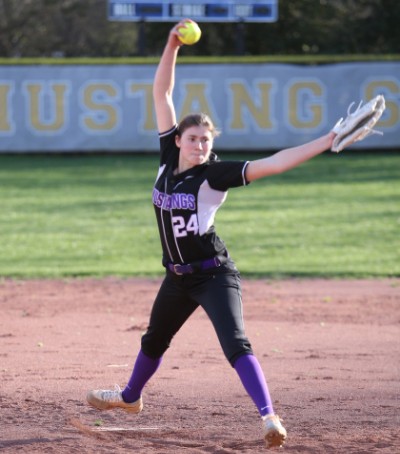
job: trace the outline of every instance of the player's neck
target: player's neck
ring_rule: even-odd
[[[185,161],[180,161],[177,168],[173,171],[174,175],[178,175],[196,166],[193,165]]]

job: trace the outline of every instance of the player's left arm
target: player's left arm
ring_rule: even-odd
[[[351,109],[354,103],[351,103],[348,109],[346,119],[341,118],[329,133],[315,140],[300,146],[286,149],[279,152],[270,157],[250,162],[247,167],[246,176],[248,182],[270,175],[282,173],[293,168],[330,148],[333,151],[338,152],[351,145],[355,142],[360,141],[373,134],[383,135],[383,133],[374,129],[385,109],[385,100],[383,95],[378,95],[362,106],[362,101],[358,106],[355,111],[351,112]]]
[[[333,131],[317,139],[302,145],[290,148],[284,149],[268,157],[252,161],[250,161],[246,168],[246,179],[249,182],[268,176],[285,172],[318,155],[331,148],[334,139],[336,135]]]

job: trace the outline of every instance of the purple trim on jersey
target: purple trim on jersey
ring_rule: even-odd
[[[172,195],[166,194],[154,188],[153,193],[153,201],[154,205],[164,210],[179,209],[187,209],[192,211],[196,210],[196,199],[193,194],[179,193],[173,193]]]

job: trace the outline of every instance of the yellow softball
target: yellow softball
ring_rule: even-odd
[[[180,41],[184,44],[188,45],[192,45],[199,41],[199,40],[201,36],[201,30],[196,22],[192,22],[186,21],[185,23],[186,27],[179,27],[178,30],[181,34],[179,37]]]

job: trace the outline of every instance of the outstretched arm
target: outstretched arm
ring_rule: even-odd
[[[329,149],[333,151],[338,152],[357,141],[360,141],[372,134],[383,134],[373,129],[383,113],[385,109],[385,100],[383,95],[378,95],[362,107],[360,103],[357,109],[351,113],[350,110],[354,103],[350,104],[346,119],[341,118],[329,133],[321,137],[303,145],[291,148],[285,149],[269,157],[262,159],[253,161],[249,163],[246,169],[246,177],[249,182],[270,175],[282,173],[296,166]]]
[[[282,173],[291,169],[331,148],[335,133],[331,131],[327,134],[306,144],[282,150],[269,157],[251,161],[246,168],[246,177],[249,182],[271,175]]]
[[[153,93],[158,131],[164,132],[172,128],[176,123],[176,115],[172,97],[175,81],[175,67],[179,49],[182,44],[178,37],[179,33],[177,28],[184,27],[184,21],[181,21],[172,28],[169,34],[168,39],[156,71],[153,87]]]

